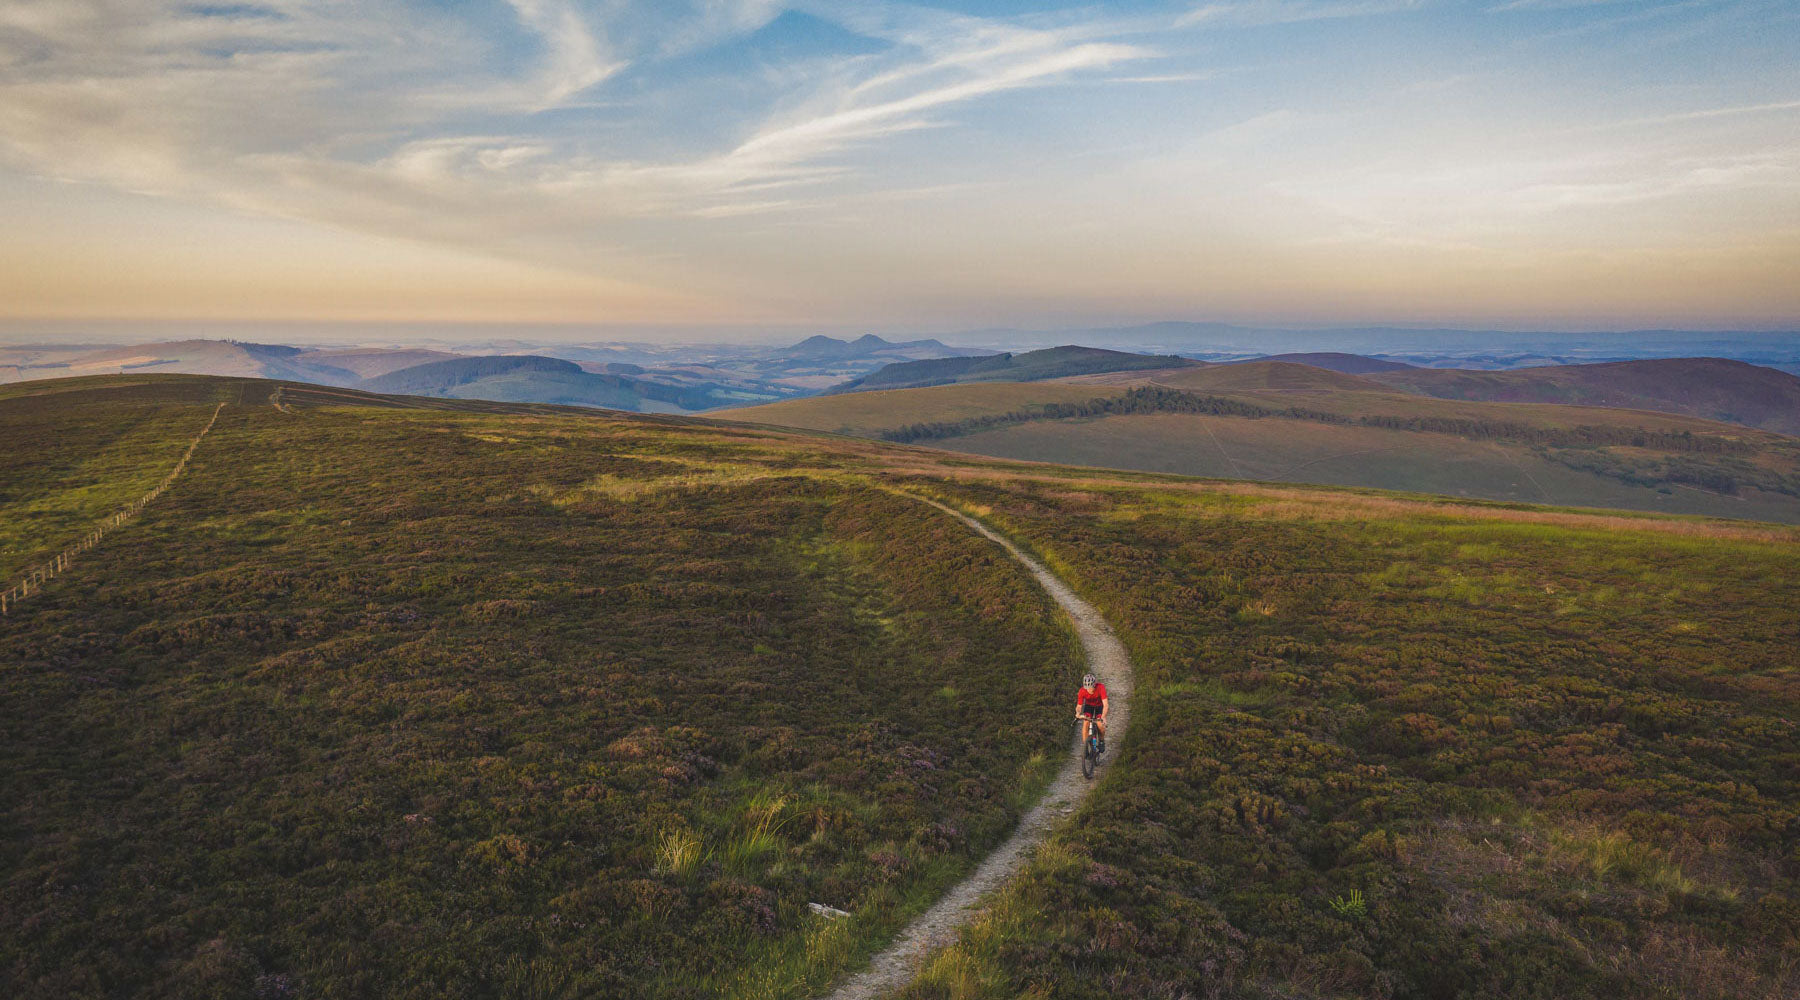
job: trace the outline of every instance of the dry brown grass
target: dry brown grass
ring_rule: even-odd
[[[1773,969],[1758,969],[1755,954],[1713,943],[1689,925],[1673,919],[1651,921],[1637,937],[1605,937],[1584,929],[1532,901],[1557,889],[1642,914],[1671,913],[1671,897],[1700,894],[1736,899],[1767,878],[1768,859],[1753,857],[1717,841],[1707,843],[1691,837],[1670,848],[1647,846],[1621,831],[1582,821],[1549,822],[1528,816],[1516,823],[1445,820],[1415,847],[1408,859],[1447,894],[1446,920],[1456,926],[1472,927],[1495,940],[1537,933],[1559,940],[1594,965],[1688,998],[1791,1000],[1800,986],[1800,955]]]

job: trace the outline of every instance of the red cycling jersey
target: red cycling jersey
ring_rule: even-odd
[[[1094,711],[1099,711],[1107,697],[1105,684],[1097,682],[1092,689],[1084,688],[1079,689],[1077,695],[1078,705],[1084,708],[1091,707]]]

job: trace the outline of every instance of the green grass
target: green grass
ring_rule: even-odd
[[[0,433],[14,441],[151,405],[199,414],[232,400],[179,486],[1,626],[0,994],[26,996],[798,997],[816,995],[924,909],[1003,836],[1063,759],[1075,645],[1039,590],[994,547],[898,490],[945,499],[1005,530],[1103,610],[1139,664],[1134,723],[1103,783],[954,947],[931,958],[907,997],[1440,996],[1790,997],[1800,983],[1800,777],[1794,749],[1800,707],[1800,533],[1769,525],[1041,466],[700,421],[292,390],[289,413],[268,406],[269,382],[93,379],[0,393]],[[55,494],[107,441],[20,465],[19,497]],[[842,921],[814,915],[810,901],[851,911]]]
[[[713,996],[721,984],[787,997],[836,974],[962,873],[1010,828],[1063,736],[1063,693],[1078,669],[1073,647],[1046,598],[1012,562],[960,524],[793,438],[678,421],[554,413],[333,407],[295,392],[291,413],[267,405],[268,383],[178,378],[127,391],[102,378],[84,392],[0,399],[0,439],[55,433],[58,461],[20,467],[19,496],[64,495],[65,471],[106,453],[111,438],[74,435],[110,409],[136,422],[143,392],[175,394],[162,416],[189,438],[219,393],[233,400],[178,486],[0,625],[6,719],[0,725],[0,994],[23,997],[250,995],[290,989],[298,996]],[[858,913],[849,925],[822,933],[809,901]],[[769,955],[789,977],[761,981]]]
[[[1133,729],[1107,782],[991,910],[902,993],[906,998],[1243,996],[1456,996],[1787,997],[1800,985],[1800,771],[1794,770],[1800,677],[1789,648],[1800,627],[1800,549],[1791,533],[1464,507],[1226,486],[1170,490],[1071,480],[969,479],[948,491],[1054,562],[1114,623],[1139,665]]]
[[[4,449],[0,449],[0,551],[0,589],[10,584],[18,574],[77,541],[104,518],[123,509],[154,487],[173,467],[210,414],[210,407],[182,405],[160,398],[115,391],[102,398],[28,397],[17,387],[8,387],[16,417],[9,425]],[[27,406],[33,399],[56,400],[53,408]]]

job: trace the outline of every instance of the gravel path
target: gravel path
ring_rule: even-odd
[[[983,898],[1022,868],[1031,849],[1094,788],[1123,738],[1129,719],[1132,667],[1126,652],[1100,614],[1048,570],[1009,541],[980,522],[942,504],[924,500],[959,519],[1000,546],[1023,565],[1071,619],[1081,640],[1089,668],[1107,685],[1110,702],[1108,740],[1110,749],[1093,781],[1083,778],[1080,767],[1079,735],[1072,736],[1069,758],[1037,805],[1025,815],[1012,835],[987,857],[969,877],[949,890],[936,904],[906,927],[889,947],[874,957],[869,967],[830,993],[830,1000],[872,1000],[911,981],[923,957],[954,939],[956,931],[976,916]],[[1073,726],[1073,692],[1069,712]]]

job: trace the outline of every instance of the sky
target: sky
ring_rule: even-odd
[[[1800,329],[1800,5],[1788,0],[1240,0],[1122,3],[713,0],[271,0],[246,3],[86,0],[5,0],[0,26],[0,324],[79,331],[84,323],[513,323],[661,329],[802,327],[934,331],[992,327],[1059,328],[1180,319],[1301,326],[1386,323],[1516,329]]]

